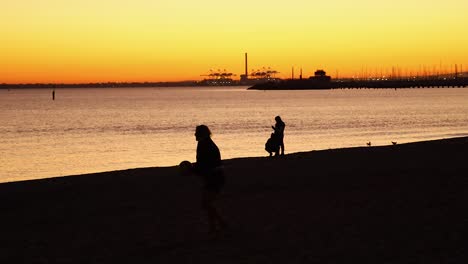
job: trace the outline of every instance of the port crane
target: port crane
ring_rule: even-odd
[[[278,71],[274,70],[269,67],[262,67],[262,69],[252,70],[251,74],[249,75],[254,79],[275,79],[275,75],[279,73]]]
[[[217,71],[210,69],[210,73],[208,74],[200,75],[203,76],[207,76],[209,79],[214,80],[230,80],[233,76],[237,76],[229,71],[228,73],[226,69],[222,70],[218,69]]]

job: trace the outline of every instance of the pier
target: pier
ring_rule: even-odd
[[[408,79],[386,80],[349,80],[341,81],[339,80],[330,82],[330,88],[335,89],[343,89],[350,88],[348,89],[371,88],[463,88],[468,87],[468,77],[464,77],[462,78],[440,79]]]
[[[284,80],[277,82],[269,82],[255,85],[249,88],[255,90],[309,90],[332,89],[389,89],[412,88],[464,88],[468,87],[468,77],[461,77],[457,78],[443,78],[439,79],[425,78],[407,78],[382,80],[368,79],[360,79],[362,80],[354,79],[328,80],[304,79],[294,79]]]

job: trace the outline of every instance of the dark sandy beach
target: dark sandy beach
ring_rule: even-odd
[[[388,146],[327,150],[291,154],[278,158],[250,158],[225,160],[227,184],[220,201],[220,207],[230,223],[230,229],[217,237],[209,236],[200,207],[200,184],[197,178],[179,176],[176,167],[137,169],[23,182],[0,184],[0,263],[283,263],[468,263],[468,137]]]

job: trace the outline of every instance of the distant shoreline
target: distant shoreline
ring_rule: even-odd
[[[387,89],[420,88],[464,88],[468,87],[468,77],[453,79],[443,79],[397,80],[344,80],[325,82],[305,79],[283,80],[272,82],[265,82],[252,85],[234,82],[227,85],[207,85],[206,82],[198,81],[164,82],[117,82],[95,83],[60,84],[50,83],[24,84],[0,84],[0,89],[10,90],[11,89],[49,89],[72,88],[131,88],[174,87],[227,87],[242,86],[249,87],[248,90],[312,90],[335,89]]]
[[[141,87],[182,87],[199,86],[197,81],[182,81],[180,82],[116,82],[94,83],[81,83],[71,84],[49,83],[41,83],[33,84],[35,83],[23,84],[0,84],[0,89],[17,89],[40,88],[48,89],[63,88],[118,88]]]

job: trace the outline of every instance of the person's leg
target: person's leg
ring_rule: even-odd
[[[218,195],[216,193],[205,190],[203,192],[202,203],[202,207],[205,212],[206,212],[209,226],[209,232],[212,233],[216,232],[219,229],[224,229],[228,226],[226,222],[222,216],[220,215],[219,211],[215,205],[215,202]]]
[[[281,155],[284,155],[284,142],[282,137],[280,140],[280,143]]]
[[[207,210],[207,214],[209,226],[209,231],[210,233],[214,233],[218,230],[217,226],[217,222],[215,208],[211,207]]]
[[[215,215],[213,212],[213,207],[210,195],[208,191],[204,190],[203,189],[202,195],[202,199],[201,206],[203,211],[205,211],[208,223],[209,228],[209,232],[211,233],[215,232],[216,228],[216,222]]]
[[[227,223],[224,218],[223,218],[219,212],[218,208],[215,206],[213,206],[213,211],[212,213],[215,220],[215,225],[221,229],[226,229],[228,227]]]

